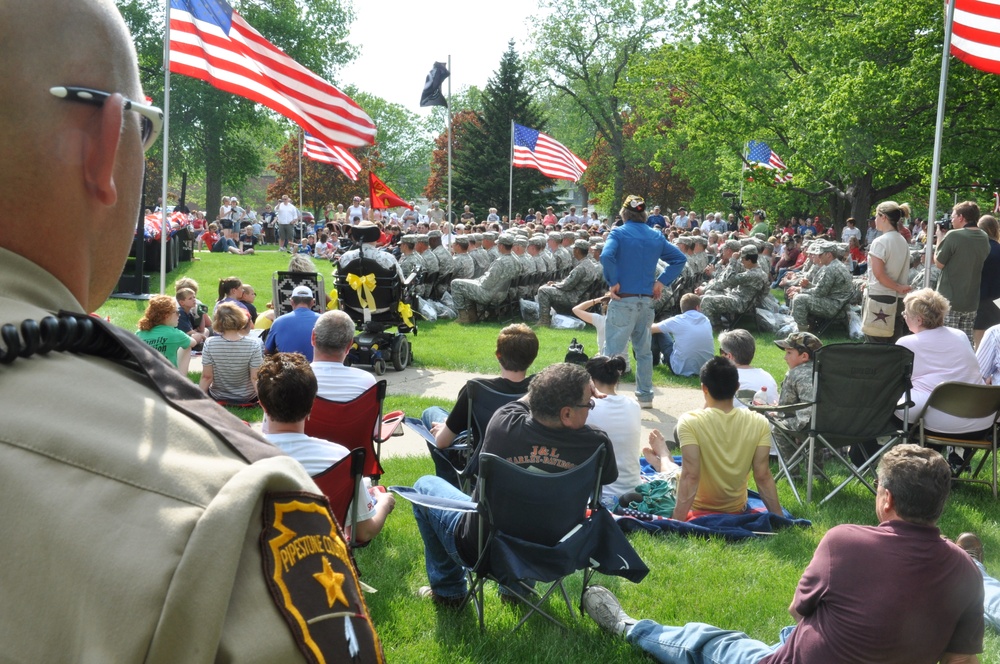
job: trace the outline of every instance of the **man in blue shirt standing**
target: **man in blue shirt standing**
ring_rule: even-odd
[[[631,339],[636,358],[636,396],[642,408],[651,408],[653,395],[652,375],[651,328],[654,321],[653,300],[680,275],[686,262],[685,256],[660,233],[646,225],[645,201],[640,197],[631,195],[626,198],[620,214],[625,223],[611,231],[601,255],[605,279],[610,286],[611,299],[606,320],[606,355],[625,354],[627,343]],[[657,263],[661,258],[668,265],[657,280],[656,275]]]
[[[295,352],[303,354],[310,363],[313,359],[312,331],[320,315],[311,309],[314,303],[314,293],[308,286],[300,285],[294,288],[291,295],[292,311],[276,318],[269,331],[265,343],[265,352],[269,354],[280,352]]]
[[[662,230],[666,224],[665,218],[661,215],[659,206],[654,206],[651,215],[649,215],[646,222],[648,226]]]

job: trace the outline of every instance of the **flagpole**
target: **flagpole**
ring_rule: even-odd
[[[301,214],[303,202],[302,185],[302,160],[303,144],[302,146],[303,134],[301,128],[299,128],[298,133],[298,182],[299,204],[299,213]]]
[[[451,75],[452,67],[450,53],[448,59],[448,97],[446,109],[447,113],[448,151],[448,196],[447,221],[452,224],[452,125],[451,102]]]
[[[159,295],[165,294],[166,275],[167,241],[170,227],[167,212],[167,198],[169,163],[169,153],[168,148],[169,140],[170,100],[170,68],[169,64],[170,46],[169,34],[170,28],[170,0],[165,0],[164,61],[165,76],[164,83],[164,99],[163,103],[164,119],[162,133],[162,169],[161,210],[160,284]]]
[[[930,196],[929,198],[927,240],[925,250],[925,261],[924,288],[930,288],[931,268],[933,258],[934,232],[936,217],[936,211],[940,162],[943,133],[943,126],[950,55],[950,47],[955,4],[954,0],[947,3],[947,8],[938,101],[932,167]]]
[[[743,198],[745,178],[745,173],[747,162],[746,154],[747,152],[747,144],[745,141],[741,156],[741,171],[739,201],[741,209],[743,204]]]
[[[508,223],[512,225],[513,223],[512,206],[512,186],[513,164],[514,134],[514,121],[512,118],[511,123],[511,134],[510,151],[509,184],[508,215]]]

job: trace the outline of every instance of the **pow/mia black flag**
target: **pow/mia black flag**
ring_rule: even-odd
[[[447,106],[448,103],[441,93],[441,87],[443,82],[450,74],[445,64],[440,62],[435,62],[431,70],[426,78],[420,102],[420,107],[433,106]]]

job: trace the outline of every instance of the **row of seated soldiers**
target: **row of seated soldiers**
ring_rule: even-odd
[[[452,239],[451,251],[442,245],[440,232],[432,231],[425,235],[408,235],[401,239],[400,267],[405,276],[419,270],[423,281],[419,294],[424,298],[440,299],[446,291],[451,294],[460,322],[469,323],[484,317],[492,309],[536,298],[546,314],[551,306],[568,311],[587,295],[606,288],[598,259],[603,240],[585,231],[571,231],[529,235],[523,228],[499,234],[492,232],[457,235]]]

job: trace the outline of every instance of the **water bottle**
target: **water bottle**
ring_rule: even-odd
[[[753,401],[753,405],[762,406],[777,405],[777,396],[767,391],[767,386],[763,386],[754,394]]]

